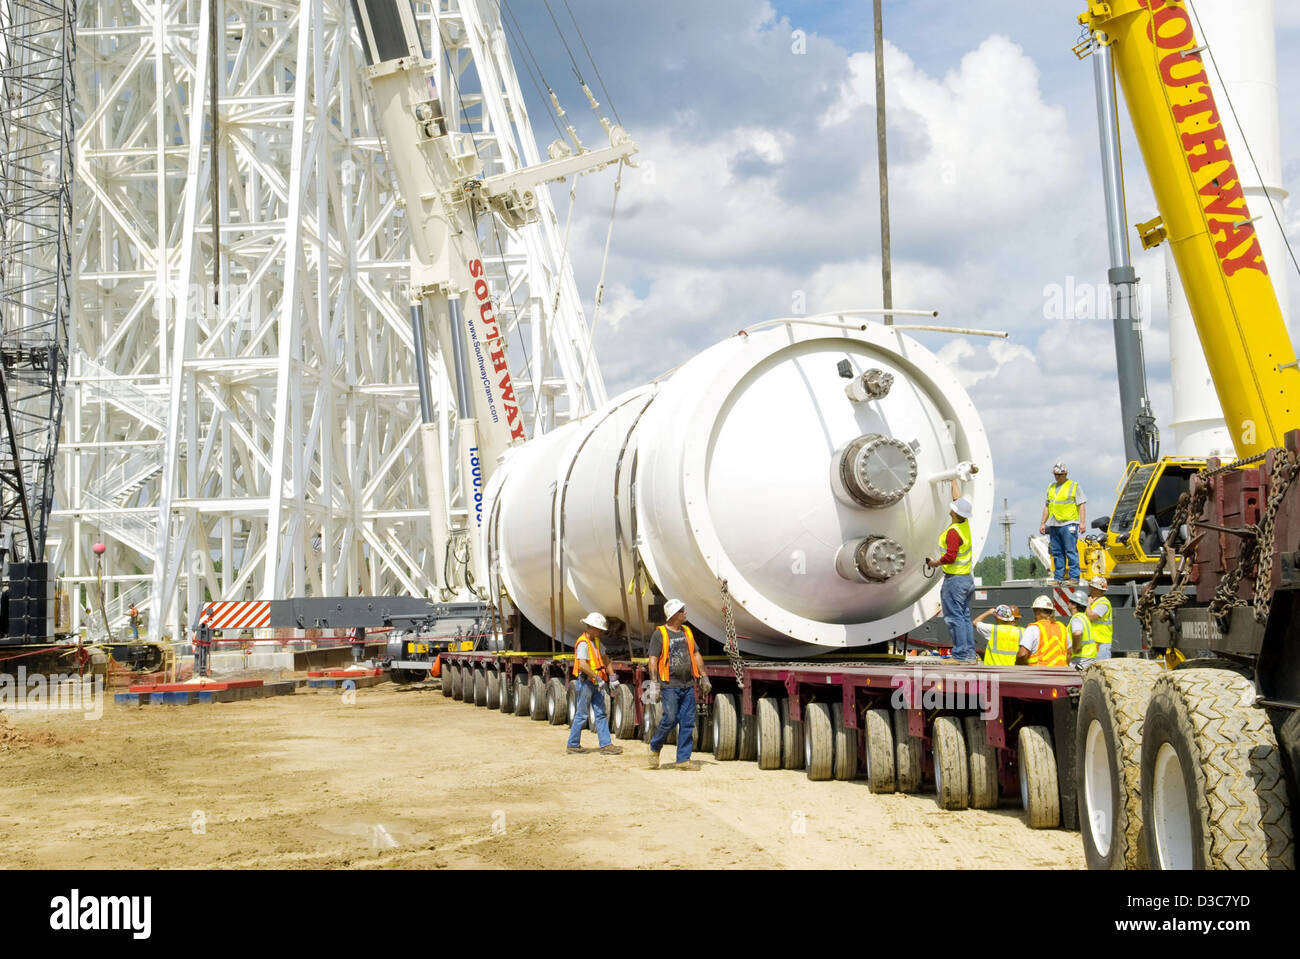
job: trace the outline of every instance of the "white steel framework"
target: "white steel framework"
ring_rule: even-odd
[[[148,612],[148,637],[179,635],[204,601],[332,594],[431,593],[429,511],[417,437],[420,420],[408,302],[408,241],[366,97],[356,30],[343,0],[103,0],[82,4],[79,21],[76,279],[68,402],[58,476],[56,568],[74,584],[95,581],[94,542],[102,538],[110,615],[135,604]],[[543,429],[605,399],[597,365],[583,362],[588,330],[545,190],[542,220],[515,234],[484,223],[484,244],[494,253],[491,274],[531,430]],[[461,100],[447,118],[475,135],[481,156],[507,171],[537,154],[494,2],[445,0],[421,16],[438,30],[430,46]],[[429,356],[445,444],[453,443],[451,391],[433,354]],[[444,484],[452,516],[465,516],[453,470]]]

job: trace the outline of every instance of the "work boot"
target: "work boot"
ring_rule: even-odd
[[[585,754],[589,752],[587,748],[580,746],[566,746],[566,752],[570,754]]]
[[[599,753],[606,755],[620,755],[623,751],[622,747],[612,744],[599,748]]]
[[[701,764],[697,761],[693,760],[685,760],[675,764],[676,769],[687,771],[697,771],[701,768]]]
[[[649,753],[648,768],[655,770],[660,769],[660,752],[651,750]]]

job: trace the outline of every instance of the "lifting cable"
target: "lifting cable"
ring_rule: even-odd
[[[568,55],[572,69],[579,84],[587,98],[593,112],[608,133],[608,121],[600,115],[597,101],[584,80],[579,66],[572,50],[550,6],[550,0],[543,0],[547,12]]]
[[[582,394],[585,405],[586,399],[585,383],[594,345],[595,332],[603,301],[606,274],[611,245],[618,199],[625,162],[620,160],[614,187],[614,193],[598,282],[595,293],[593,314],[589,328],[586,348],[580,374],[579,383],[583,390]]]
[[[621,119],[609,93],[604,83],[603,78],[586,42],[579,25],[569,5],[568,0],[563,0],[565,7],[568,12],[587,57],[591,64],[603,96],[613,115],[616,123],[621,126]]]
[[[523,61],[526,70],[541,101],[545,103],[549,97],[551,104],[548,115],[561,141],[566,137],[557,117],[558,98],[546,78],[506,0],[501,0],[500,7],[515,24],[512,28],[509,21],[502,17],[502,24],[513,39],[517,47],[521,48],[527,54]],[[532,66],[528,65],[531,59]]]

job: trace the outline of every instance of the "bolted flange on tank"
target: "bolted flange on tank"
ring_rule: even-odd
[[[991,521],[993,480],[987,439],[972,401],[943,363],[903,331],[880,324],[839,328],[795,321],[729,338],[705,350],[664,378],[611,400],[603,409],[510,451],[484,492],[486,550],[515,606],[535,625],[572,643],[588,610],[628,620],[633,635],[649,633],[653,589],[686,602],[689,623],[705,634],[723,637],[719,579],[727,579],[741,649],[756,655],[802,657],[894,639],[938,614],[941,577],[926,576],[925,557],[937,556],[951,501],[949,476],[966,461],[982,468],[962,489],[975,506],[970,525],[977,554]]]

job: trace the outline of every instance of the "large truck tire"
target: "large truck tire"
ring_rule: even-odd
[[[895,792],[895,758],[893,724],[890,710],[882,708],[868,709],[865,716],[866,753],[866,776],[870,792],[887,794]]]
[[[566,686],[563,680],[553,676],[547,684],[546,703],[546,716],[550,725],[565,725],[570,719],[568,711],[569,707],[569,699]]]
[[[791,720],[789,700],[783,697],[780,704],[783,768],[793,770],[803,769],[805,760],[804,736],[805,732],[804,722]]]
[[[611,722],[611,732],[615,738],[625,740],[633,739],[635,735],[635,702],[634,695],[630,686],[626,684],[620,684],[613,695],[610,718]]]
[[[922,756],[924,745],[923,738],[911,736],[908,726],[908,710],[899,709],[893,711],[895,758],[895,768],[898,791],[904,793],[915,793],[920,790],[922,779]]]
[[[970,806],[976,809],[992,809],[998,806],[999,792],[997,750],[987,742],[987,724],[977,716],[967,716],[964,722],[966,743],[970,761],[969,770]]]
[[[833,723],[831,710],[828,704],[823,702],[810,702],[804,712],[804,750],[805,770],[809,780],[818,781],[830,780],[833,775],[834,751]]]
[[[642,739],[646,744],[650,744],[662,716],[662,703],[654,703],[644,705],[642,732]]]
[[[546,682],[541,675],[535,673],[530,675],[528,682],[529,690],[530,718],[535,721],[543,721],[548,720],[548,702]]]
[[[756,714],[757,761],[760,769],[769,770],[781,768],[781,712],[778,700],[771,696],[761,696],[755,704]]]
[[[1087,865],[1091,869],[1146,869],[1147,859],[1142,835],[1141,748],[1143,727],[1152,688],[1163,670],[1158,662],[1135,659],[1114,659],[1093,664],[1084,670],[1077,717],[1075,757],[1079,823]]]
[[[485,684],[485,708],[499,710],[500,706],[500,678],[499,673],[495,670],[490,669],[486,671]]]
[[[603,691],[598,690],[594,695],[588,710],[588,718],[586,728],[590,731],[597,732],[597,727],[596,714],[594,708],[595,696],[601,696],[607,725],[612,713],[612,701],[610,695]]]
[[[529,677],[523,673],[517,673],[514,678],[513,710],[515,716],[520,717],[530,716],[532,712],[531,691],[529,683]]]
[[[1037,829],[1056,828],[1060,823],[1060,809],[1058,771],[1050,731],[1045,726],[1029,726],[1020,728],[1018,740],[1018,753],[1021,799],[1029,827]]]
[[[440,678],[440,684],[442,695],[447,698],[453,697],[453,679],[454,667],[448,666],[442,668]]]
[[[473,691],[473,702],[476,707],[485,707],[487,704],[487,670],[479,669],[474,670]]]
[[[739,722],[738,737],[738,760],[752,762],[757,759],[757,720],[754,714],[745,715],[738,702],[738,718]]]
[[[452,693],[452,698],[457,701],[463,701],[464,696],[463,669],[458,665],[450,665],[448,669]]]
[[[713,697],[712,717],[713,737],[713,756],[720,761],[730,761],[738,758],[738,718],[735,697],[729,693],[722,693]]]
[[[932,731],[936,797],[940,807],[946,810],[965,810],[969,803],[969,757],[960,717],[944,715],[934,718]]]
[[[516,692],[516,685],[511,674],[503,670],[498,674],[499,682],[499,712],[508,715],[513,713],[515,709],[514,697]]]
[[[836,703],[831,706],[833,742],[833,778],[837,780],[852,780],[857,777],[858,765],[857,730],[845,727],[843,717],[843,703]]]
[[[1157,679],[1146,714],[1141,754],[1141,787],[1144,796],[1143,827],[1147,856],[1152,869],[1292,869],[1295,864],[1295,847],[1282,759],[1269,716],[1254,704],[1258,694],[1252,681],[1233,670],[1213,668],[1192,668],[1169,671]]]
[[[693,752],[712,752],[714,742],[712,716],[712,704],[704,712],[700,712],[697,699],[697,706],[696,721],[693,736]]]

